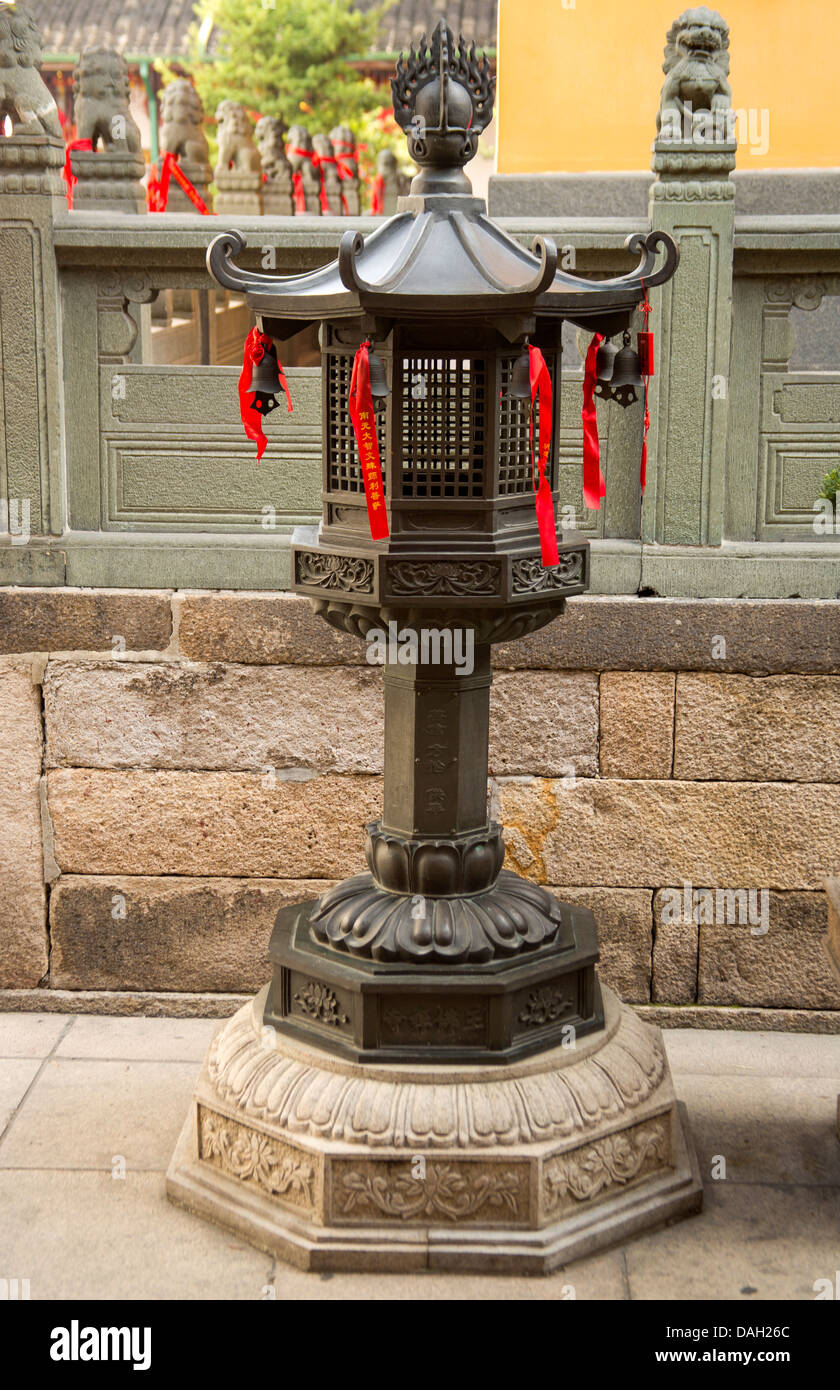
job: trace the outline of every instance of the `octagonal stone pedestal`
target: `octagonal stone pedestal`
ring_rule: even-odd
[[[300,1267],[313,1270],[394,1271],[428,1268],[485,1272],[549,1273],[556,1267],[662,1223],[700,1210],[703,1191],[683,1112],[676,1102],[660,1031],[642,1022],[603,985],[606,1022],[598,1034],[504,1066],[359,1064],[263,1027],[266,989],[224,1025],[209,1049],[192,1105],[167,1176],[169,1198]]]

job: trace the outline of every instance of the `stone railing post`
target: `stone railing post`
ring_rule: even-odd
[[[40,75],[41,41],[37,27],[22,5],[0,17],[0,100],[12,119],[10,135],[0,135],[0,345],[3,368],[0,390],[0,490],[0,582],[48,581],[49,555],[28,549],[29,535],[60,534],[62,527],[61,482],[61,399],[59,284],[53,241],[55,216],[66,210],[65,188],[61,175],[66,150],[55,103]]]
[[[271,216],[291,216],[294,210],[292,169],[286,154],[284,138],[286,129],[283,121],[276,117],[264,116],[256,124],[255,135],[264,174],[263,193],[264,213]]]
[[[337,126],[329,133],[335,154],[343,198],[342,207],[348,216],[358,216],[361,210],[359,169],[356,153],[356,142],[352,129],[348,126]]]
[[[642,539],[670,545],[718,545],[723,534],[723,490],[730,356],[734,206],[734,186],[729,177],[735,166],[734,116],[728,80],[729,29],[718,14],[688,11],[668,32],[665,56],[666,79],[662,91],[652,166],[656,176],[650,191],[651,228],[669,233],[679,245],[681,259],[676,277],[652,296],[651,325],[655,332],[656,374],[651,381],[651,428],[649,482],[643,509]]]
[[[161,122],[160,133],[160,156],[170,153],[176,157],[183,172],[211,212],[212,206],[209,189],[212,178],[212,172],[209,161],[209,147],[203,128],[204,111],[200,96],[190,81],[179,77],[163,88],[160,99]],[[173,178],[169,186],[167,211],[175,213],[195,213],[195,206]]]
[[[321,176],[317,166],[312,138],[308,130],[303,125],[293,125],[288,132],[287,156],[293,172],[293,178],[302,192],[303,208],[296,204],[295,213],[302,215],[321,215]]]
[[[129,110],[130,85],[127,66],[120,53],[96,44],[83,50],[74,73],[74,113],[78,139],[91,141],[93,149],[71,151],[72,173],[77,182],[74,189],[74,207],[85,210],[139,214],[146,212],[146,197],[141,181],[146,173],[140,132]]]
[[[214,174],[217,191],[215,212],[222,215],[240,214],[247,215],[261,215],[264,211],[262,189],[263,185],[260,155],[254,140],[254,127],[243,106],[231,100],[223,100],[215,112],[218,125],[218,161]]]

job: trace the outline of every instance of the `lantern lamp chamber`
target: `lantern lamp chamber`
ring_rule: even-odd
[[[360,636],[397,630],[430,635],[414,659],[385,664],[385,766],[383,814],[366,832],[367,871],[279,913],[271,940],[272,980],[224,1026],[211,1047],[167,1181],[170,1197],[302,1267],[324,1269],[437,1268],[542,1272],[699,1207],[703,1190],[658,1030],[644,1023],[597,980],[597,928],[591,912],[504,868],[503,828],[487,814],[490,645],[522,636],[561,616],[567,598],[589,587],[589,546],[577,531],[557,533],[557,564],[544,565],[535,511],[535,453],[547,426],[552,440],[546,470],[556,505],[562,321],[609,337],[626,329],[643,294],[674,275],[678,250],[664,232],[627,238],[638,267],[622,277],[591,282],[558,269],[556,247],[539,236],[528,251],[491,221],[463,171],[492,115],[494,83],[489,64],[442,22],[430,40],[397,64],[393,107],[419,171],[396,213],[369,237],[346,231],[335,263],[291,279],[247,272],[234,263],[246,241],[236,230],[220,233],[208,249],[208,268],[218,284],[242,294],[282,359],[284,342],[306,325],[319,324],[323,385],[323,514],[320,526],[292,548],[293,586],[331,626]],[[365,481],[348,404],[356,354],[366,342],[387,536],[373,540]],[[552,384],[553,420],[541,420],[526,374],[529,347],[541,349]],[[454,662],[446,635],[468,634],[474,658],[468,675]]]

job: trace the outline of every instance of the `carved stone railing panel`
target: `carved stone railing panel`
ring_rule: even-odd
[[[840,295],[840,274],[779,276],[764,282],[764,294],[761,357],[758,482],[756,539],[834,539],[824,531],[815,528],[815,509],[824,475],[840,465],[840,372],[790,371],[789,360],[796,346],[796,332],[790,316],[793,308],[811,313],[819,309],[825,296]]]

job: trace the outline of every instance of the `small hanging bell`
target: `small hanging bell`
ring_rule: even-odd
[[[613,375],[615,359],[618,353],[618,348],[609,338],[605,338],[599,346],[596,354],[595,369],[596,383],[594,389],[594,394],[601,398],[609,399],[611,395],[610,384]]]
[[[380,410],[384,409],[386,399],[390,393],[387,381],[385,365],[382,359],[374,352],[369,350],[368,357],[370,388],[374,410]]]
[[[512,368],[506,393],[509,398],[515,400],[531,400],[530,367],[530,356],[527,348],[515,361]]]
[[[630,345],[630,333],[626,330],[623,335],[623,347],[617,352],[613,365],[612,375],[610,381],[610,398],[624,408],[635,402],[638,398],[636,388],[642,388],[643,384],[639,355]]]
[[[254,393],[253,408],[259,412],[262,416],[266,416],[279,405],[276,393],[282,389],[280,379],[276,349],[273,343],[253,365],[249,390]]]

